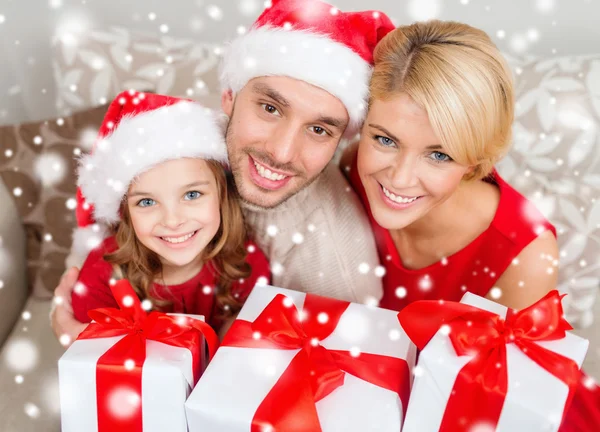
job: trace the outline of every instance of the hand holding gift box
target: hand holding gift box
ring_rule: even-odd
[[[397,321],[395,312],[268,286],[256,286],[241,311],[203,377],[186,402],[190,431],[216,432],[261,431],[309,432],[328,431],[399,431],[408,397],[412,368],[416,351]]]
[[[557,291],[553,291],[533,305],[518,312],[467,292],[460,303],[439,301],[418,301],[408,306],[398,314],[399,320],[421,352],[403,432],[452,431],[556,431],[570,401],[580,375],[580,370],[589,342],[567,332],[572,327],[564,320],[560,296]]]
[[[93,320],[59,361],[62,432],[97,431],[101,432],[162,431],[187,431],[184,403],[204,368],[204,340],[208,346],[209,358],[213,356],[218,344],[216,332],[198,316],[178,315],[144,311],[130,283],[122,279],[110,287],[121,309],[105,308],[90,311],[89,315]]]

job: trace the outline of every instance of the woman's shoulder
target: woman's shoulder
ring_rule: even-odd
[[[533,202],[528,199],[516,189],[503,179],[497,171],[494,171],[491,176],[499,191],[500,195],[499,205],[494,220],[494,226],[506,236],[515,241],[528,243],[545,231],[551,231],[556,237],[556,231],[554,227],[536,206]]]

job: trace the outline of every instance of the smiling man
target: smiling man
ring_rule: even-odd
[[[254,239],[270,260],[273,285],[356,302],[377,302],[382,296],[381,278],[373,270],[378,264],[377,253],[368,220],[361,205],[336,165],[330,163],[342,139],[355,137],[365,117],[373,51],[378,41],[394,28],[386,14],[376,11],[345,13],[326,3],[315,0],[273,0],[246,34],[233,41],[223,59],[221,75],[223,112],[229,117],[226,136],[230,165]],[[64,302],[52,319],[57,336],[65,333],[73,337],[78,334],[68,310],[68,302]],[[78,272],[70,270],[56,290],[56,296],[69,297]]]

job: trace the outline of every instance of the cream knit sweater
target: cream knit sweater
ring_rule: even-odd
[[[365,210],[339,169],[334,163],[330,163],[316,181],[276,208],[265,210],[247,204],[242,205],[247,222],[253,231],[253,238],[271,262],[272,285],[359,303],[369,303],[380,300],[382,293],[381,278],[373,272],[379,261],[373,235]]]

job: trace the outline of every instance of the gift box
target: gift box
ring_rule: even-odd
[[[580,368],[588,348],[588,341],[568,332],[572,327],[564,320],[560,296],[557,291],[553,291],[532,306],[517,312],[491,301],[467,292],[460,303],[437,301],[419,301],[408,306],[397,316],[414,343],[421,349],[403,432],[518,431],[557,431],[580,377]]]
[[[138,298],[127,281],[120,281],[110,287],[121,309],[106,308],[90,311],[89,315],[93,320],[58,361],[62,432],[96,431],[101,432],[162,431],[187,431],[184,403],[206,365],[206,347],[211,357],[214,353],[218,340],[214,330],[199,316],[144,311]]]
[[[214,432],[279,431],[292,432],[351,431],[399,431],[410,391],[411,371],[417,352],[397,320],[396,312],[268,286],[256,286],[253,290],[200,381],[186,402],[186,410],[190,431]]]

